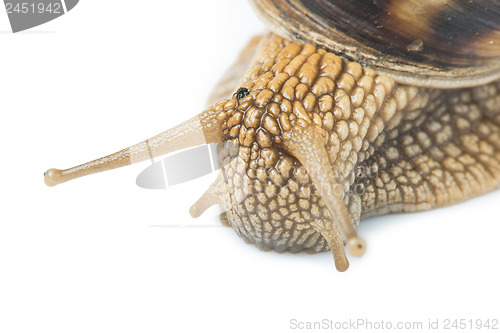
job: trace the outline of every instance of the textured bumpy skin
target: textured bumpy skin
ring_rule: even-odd
[[[338,56],[313,46],[289,41],[273,35],[264,39],[254,64],[247,73],[243,81],[250,94],[239,101],[235,98],[217,103],[213,109],[221,120],[224,138],[219,150],[223,168],[215,185],[217,195],[227,212],[223,218],[245,239],[262,249],[294,252],[305,250],[316,252],[328,250],[329,246],[317,227],[333,218],[312,182],[306,169],[293,152],[287,151],[284,141],[288,133],[311,126],[326,133],[325,144],[330,164],[320,166],[334,170],[344,201],[354,225],[363,217],[396,212],[414,212],[455,203],[500,187],[500,82],[495,82],[481,87],[456,90],[420,88],[398,85],[390,78],[378,75],[370,69],[363,69],[359,64],[343,62]]]
[[[80,176],[111,169],[199,144],[217,142],[221,169],[217,180],[191,208],[190,213],[196,217],[213,204],[223,205],[222,224],[231,226],[242,238],[264,250],[318,252],[331,249],[338,270],[343,271],[349,266],[344,251],[344,241],[352,255],[361,255],[365,248],[364,242],[355,234],[360,218],[396,212],[415,212],[456,203],[500,187],[500,81],[472,88],[449,90],[399,85],[392,79],[309,44],[287,40],[271,34],[262,38],[254,38],[212,96],[217,98],[226,97],[201,114],[176,127],[145,141],[108,156],[65,170],[49,169],[45,176],[45,182],[52,186]],[[239,88],[246,93],[234,95]]]

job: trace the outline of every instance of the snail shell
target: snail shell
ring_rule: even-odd
[[[456,88],[484,84],[500,78],[500,3],[490,0],[468,1],[455,1],[437,0],[431,1],[409,0],[352,0],[348,1],[328,0],[309,1],[305,0],[250,0],[256,11],[272,30],[278,34],[293,39],[300,39],[336,53],[342,54],[345,59],[373,68],[379,73],[393,77],[397,82],[419,86],[446,88]]]

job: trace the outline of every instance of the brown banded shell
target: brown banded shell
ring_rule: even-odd
[[[500,77],[500,3],[490,0],[403,0],[351,0],[347,1],[333,0],[250,0],[256,11],[273,31],[285,37],[306,41],[342,55],[347,59],[371,67],[380,73],[391,76],[399,82],[412,85],[445,88],[455,88],[473,86],[490,82]]]

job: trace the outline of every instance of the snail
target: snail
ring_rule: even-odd
[[[450,205],[500,188],[500,5],[489,1],[351,1],[251,0],[253,7],[272,32],[253,38],[214,90],[211,106],[202,113],[167,131],[110,155],[66,170],[48,169],[44,176],[45,184],[52,186],[83,176],[124,166],[183,149],[209,143],[216,143],[220,170],[216,180],[189,211],[193,217],[198,217],[211,205],[221,205],[221,223],[231,227],[246,241],[264,250],[299,252],[332,252],[337,270],[344,271],[349,267],[345,247],[352,256],[362,256],[367,244],[356,234],[360,220],[372,216],[402,212],[417,212]]]

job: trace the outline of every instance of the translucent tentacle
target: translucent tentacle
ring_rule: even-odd
[[[205,192],[191,207],[189,211],[192,217],[196,218],[200,216],[209,208],[214,205],[218,204],[222,205],[223,203],[219,195],[220,183],[222,179],[220,172],[219,175],[215,182],[211,184],[211,185]]]
[[[343,272],[347,270],[349,266],[349,263],[346,257],[344,247],[344,243],[341,235],[337,229],[335,223],[328,223],[323,221],[321,222],[317,222],[312,224],[313,228],[323,236],[327,242],[333,255],[336,268],[339,272]]]
[[[211,110],[209,110],[173,128],[159,134],[151,138],[107,156],[88,162],[66,170],[50,169],[44,174],[45,183],[49,186],[53,186],[76,178],[92,174],[125,166],[182,149],[201,145],[206,143],[219,142],[222,140],[220,125],[221,121],[216,118],[216,113]]]
[[[349,214],[343,200],[343,190],[337,181],[332,168],[326,166],[331,166],[325,146],[328,135],[323,129],[316,125],[308,125],[304,127],[296,126],[290,131],[283,134],[283,142],[285,147],[291,155],[295,156],[306,169],[312,181],[325,203],[332,217],[332,223],[337,226],[331,226],[330,230],[334,230],[338,229],[346,241],[346,244],[351,255],[360,256],[365,252],[366,244],[363,239],[359,238],[353,225]]]

